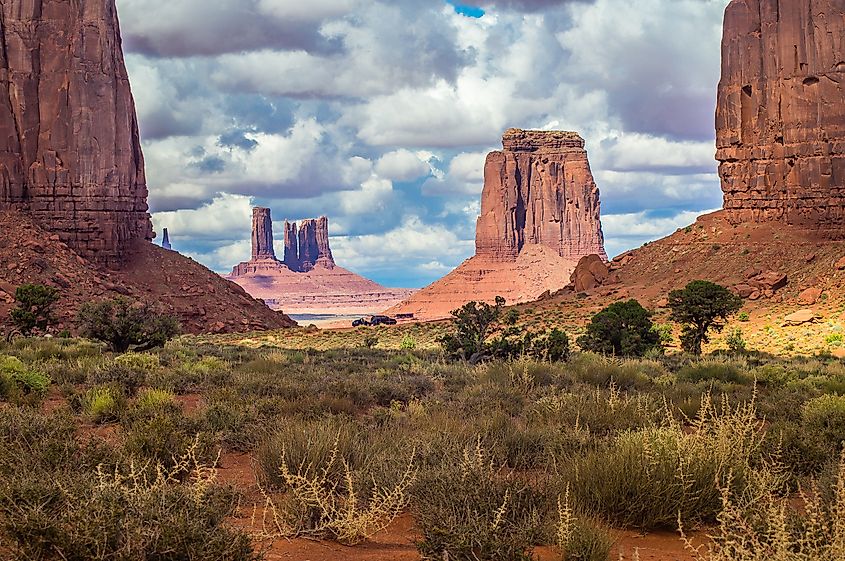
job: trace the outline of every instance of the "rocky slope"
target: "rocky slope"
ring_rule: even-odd
[[[733,222],[772,220],[824,230],[840,238],[845,232],[845,74],[845,7],[841,2],[830,0],[733,0],[726,10],[722,51],[723,60],[717,114],[717,145],[727,218]]]
[[[225,333],[268,329],[295,325],[290,319],[251,297],[237,285],[212,274],[203,266],[176,253],[143,241],[130,248],[132,258],[128,265],[120,270],[98,269],[76,254],[54,234],[47,233],[27,215],[18,211],[0,211],[0,253],[2,260],[0,267],[0,318],[7,318],[12,305],[15,288],[21,284],[33,282],[54,286],[61,291],[61,299],[55,308],[61,324],[56,328],[74,330],[76,313],[81,305],[87,302],[119,297],[154,303],[161,311],[178,317],[186,333]]]
[[[594,254],[606,261],[601,227],[599,193],[590,169],[583,139],[575,132],[510,130],[503,137],[503,150],[490,153],[486,161],[481,213],[476,229],[476,254],[451,273],[387,312],[394,314],[413,313],[417,319],[435,319],[449,316],[450,311],[471,300],[493,301],[496,296],[503,296],[510,304],[534,300],[544,293],[561,289],[570,282],[570,276],[581,257]]]
[[[124,62],[114,0],[3,0],[0,4],[0,252],[2,290],[0,324],[8,321],[8,301],[19,283],[32,282],[54,285],[62,290],[60,313],[65,327],[73,328],[71,320],[81,302],[121,295],[143,300],[178,316],[187,332],[216,332],[285,327],[295,324],[288,317],[274,311],[192,260],[152,245],[153,233],[147,206],[147,191],[136,114]]]
[[[387,288],[336,265],[329,244],[328,219],[324,217],[301,222],[297,235],[297,225],[286,221],[284,225],[285,241],[285,253],[283,262],[278,260],[273,249],[272,222],[269,209],[257,208],[253,212],[252,260],[236,265],[228,278],[241,286],[252,296],[262,299],[270,306],[294,314],[323,314],[336,315],[376,313],[412,295],[412,290]]]

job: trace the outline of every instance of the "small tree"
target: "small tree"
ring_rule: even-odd
[[[619,356],[642,356],[652,349],[660,348],[660,335],[654,328],[651,318],[651,313],[647,310],[635,299],[627,301],[615,302],[595,315],[588,326],[586,334],[580,337],[577,342],[583,350],[603,354]]]
[[[78,316],[81,334],[86,337],[108,343],[113,351],[122,353],[132,348],[138,351],[148,350],[162,345],[180,333],[179,322],[173,317],[159,314],[148,305],[133,302],[124,298],[117,299],[85,304],[80,310]]]
[[[506,300],[500,296],[496,296],[494,305],[472,301],[460,308],[451,312],[454,319],[455,333],[446,335],[439,340],[448,354],[475,362],[484,354],[487,339],[500,317]]]
[[[24,336],[30,336],[35,329],[46,330],[55,320],[52,311],[53,304],[59,300],[59,291],[54,288],[38,284],[23,284],[16,289],[15,298],[17,306],[10,313],[10,317],[13,323]]]
[[[681,340],[683,350],[699,356],[702,352],[702,345],[710,341],[708,332],[712,330],[719,332],[724,328],[725,321],[732,315],[741,309],[743,302],[741,298],[722,286],[708,281],[698,280],[689,283],[684,289],[672,291],[669,295],[669,304],[672,320],[683,325]]]

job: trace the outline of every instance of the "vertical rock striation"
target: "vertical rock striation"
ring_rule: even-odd
[[[4,0],[0,5],[0,210],[21,209],[83,257],[111,266],[122,262],[134,241],[154,238],[146,201],[147,189],[135,110],[124,61],[114,0]]]
[[[726,9],[722,50],[722,70],[716,118],[718,158],[727,217],[732,223],[775,221],[833,231],[845,228],[845,4],[838,0],[733,0]]]
[[[476,254],[499,261],[514,261],[527,244],[545,245],[563,257],[576,260],[586,255],[596,254],[606,260],[600,217],[599,191],[592,176],[583,140],[577,133],[563,132],[529,131],[510,128],[503,137],[504,150],[490,153],[486,159],[481,215],[477,221]]]
[[[275,251],[273,245],[273,236],[271,212],[270,208],[253,207],[252,228],[252,260],[268,259],[272,260],[276,260]]]

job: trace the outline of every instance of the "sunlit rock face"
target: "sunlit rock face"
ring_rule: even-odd
[[[722,74],[718,92],[717,123],[717,145],[726,214],[732,223],[774,221],[842,233],[845,222],[845,31],[845,4],[836,0],[733,0],[726,10],[722,51]]]
[[[38,224],[84,257],[108,265],[121,264],[134,241],[152,239],[153,233],[147,206],[147,189],[135,110],[124,61],[114,0],[3,0],[0,29],[0,210],[16,209],[26,211]]]

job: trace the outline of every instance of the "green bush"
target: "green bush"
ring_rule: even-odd
[[[123,397],[120,392],[111,386],[95,386],[87,391],[83,396],[81,402],[83,412],[95,423],[103,423],[115,421],[119,418],[123,402]]]
[[[107,343],[113,351],[123,353],[132,348],[138,352],[162,346],[181,331],[177,320],[173,317],[159,314],[147,304],[135,303],[125,298],[118,298],[114,300],[86,304],[79,310],[78,319],[81,333],[85,337]]]
[[[727,362],[714,359],[707,359],[691,363],[681,368],[677,375],[679,380],[692,382],[715,381],[738,384],[746,384],[751,382],[750,376],[745,372],[741,365],[733,362]]]
[[[146,372],[152,372],[160,367],[160,360],[157,355],[146,353],[141,353],[129,352],[115,357],[114,362],[120,365],[134,370]]]
[[[145,370],[136,367],[122,362],[115,361],[103,363],[89,372],[87,382],[92,385],[109,386],[116,388],[120,388],[121,392],[127,396],[133,396],[141,386],[145,385],[147,376]]]
[[[578,338],[578,345],[585,351],[608,355],[621,356],[642,356],[660,346],[660,335],[655,330],[651,319],[651,313],[641,306],[639,302],[633,299],[625,302],[615,302],[594,316],[587,326],[586,334]]]
[[[38,284],[25,284],[18,287],[15,292],[16,307],[11,310],[10,315],[12,322],[25,336],[30,336],[36,330],[44,331],[55,322],[52,307],[59,299],[59,291],[54,288]]]
[[[736,328],[731,331],[726,338],[726,343],[729,349],[732,353],[737,354],[745,352],[747,347],[747,344],[743,337],[742,329]]]
[[[672,310],[671,315],[673,320],[683,325],[683,331],[681,337],[682,348],[687,352],[697,355],[702,354],[702,345],[709,342],[709,331],[722,331],[725,322],[729,317],[741,309],[743,302],[742,298],[734,294],[724,287],[708,281],[698,280],[689,283],[684,289],[672,291],[669,295],[669,306]]]
[[[44,373],[26,366],[22,361],[15,357],[0,355],[0,396],[8,399],[23,398],[28,396],[43,397],[47,392],[51,381],[49,377]]]

